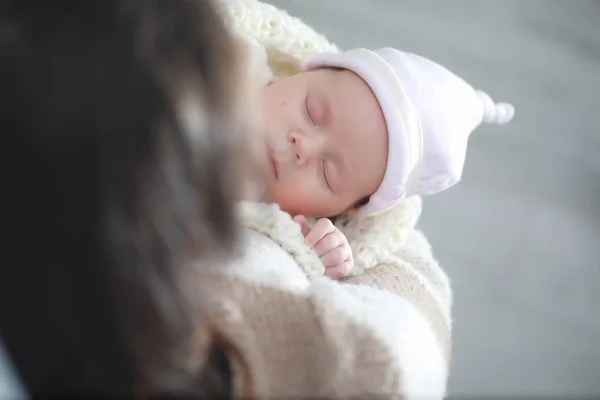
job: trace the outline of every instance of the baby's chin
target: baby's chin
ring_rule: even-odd
[[[310,207],[304,204],[300,204],[297,200],[297,196],[291,194],[287,194],[284,196],[278,195],[269,191],[269,202],[278,204],[281,210],[293,216],[300,215],[317,218],[326,217],[333,217],[342,213],[332,213],[331,210],[327,210],[321,207]]]
[[[290,214],[294,216],[294,215],[303,214],[304,208],[300,207],[294,202],[290,202],[290,197],[293,197],[293,195],[289,194],[282,195],[281,192],[276,190],[276,185],[267,185],[268,189],[267,194],[269,202],[277,204],[281,210]]]

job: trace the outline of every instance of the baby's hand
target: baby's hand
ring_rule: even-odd
[[[294,221],[300,224],[302,232],[308,245],[312,247],[320,258],[326,268],[325,275],[333,279],[342,279],[349,275],[353,266],[353,258],[351,249],[346,237],[340,230],[336,228],[330,220],[326,218],[319,219],[311,229],[307,218],[301,215],[294,216]]]

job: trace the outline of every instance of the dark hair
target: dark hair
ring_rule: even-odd
[[[177,369],[200,313],[181,284],[189,259],[222,254],[233,245],[236,232],[232,207],[232,145],[237,119],[232,116],[236,57],[231,41],[212,2],[205,0],[110,0],[86,1],[0,0],[0,127],[2,131],[2,245],[0,273],[0,335],[26,389],[33,395],[117,395],[150,394],[154,390],[169,392],[193,390],[193,374]]]

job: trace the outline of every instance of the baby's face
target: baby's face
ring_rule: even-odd
[[[359,76],[347,70],[321,69],[272,80],[262,91],[267,129],[268,162],[273,167],[268,179],[268,190],[272,201],[279,204],[282,209],[294,215],[299,214],[316,217],[326,217],[350,212],[358,202],[374,193],[382,181],[387,163],[388,140],[386,124],[378,102],[370,88]]]

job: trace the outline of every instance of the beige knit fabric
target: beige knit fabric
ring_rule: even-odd
[[[238,396],[270,398],[317,396],[337,398],[381,396],[411,399],[442,399],[445,393],[451,353],[450,324],[433,292],[423,271],[439,269],[430,254],[416,231],[408,234],[407,241],[411,262],[401,259],[394,263],[382,264],[346,281],[338,282],[317,276],[310,277],[302,270],[294,257],[267,236],[253,230],[246,230],[243,237],[243,251],[237,254],[226,267],[198,267],[195,284],[209,301],[207,311],[213,327],[231,346],[230,359],[234,365],[236,388]]]
[[[213,324],[222,336],[235,345],[238,368],[236,386],[239,396],[263,396],[273,398],[285,398],[293,396],[320,396],[330,398],[344,398],[348,396],[396,393],[401,384],[401,373],[387,347],[377,337],[376,333],[339,311],[335,306],[311,297],[264,285],[250,285],[242,280],[230,278],[218,273],[207,273],[203,276],[205,292],[213,301]]]

